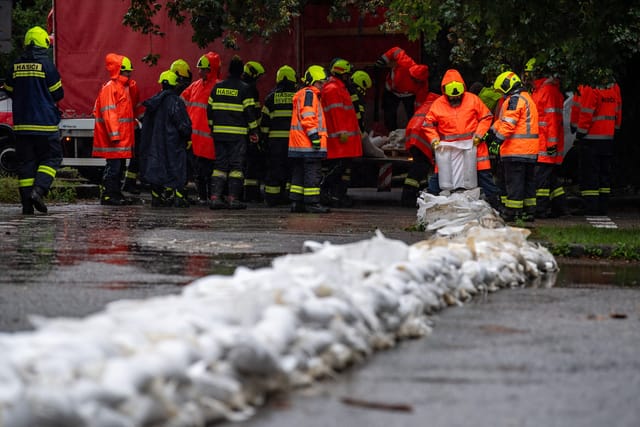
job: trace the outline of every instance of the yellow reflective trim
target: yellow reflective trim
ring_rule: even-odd
[[[223,171],[215,169],[214,169],[211,176],[214,177],[220,178],[227,179],[227,173]]]
[[[243,179],[244,177],[243,171],[233,170],[229,172],[229,178],[238,179]]]
[[[31,187],[33,186],[35,182],[35,178],[27,178],[23,179],[20,179],[19,182],[19,187]]]
[[[48,175],[52,177],[53,178],[55,178],[56,174],[56,170],[55,169],[45,165],[39,165],[38,169],[37,170],[38,173],[43,173]]]

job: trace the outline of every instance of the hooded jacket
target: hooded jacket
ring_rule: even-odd
[[[106,57],[106,68],[111,78],[103,85],[95,102],[93,114],[95,119],[94,134],[93,156],[110,159],[121,158],[131,158],[133,149],[135,124],[133,100],[130,93],[129,78],[119,73],[124,56],[109,52]]]
[[[192,131],[191,122],[185,104],[174,90],[164,90],[143,102],[146,109],[143,123],[140,150],[140,176],[142,180],[151,184],[176,189],[182,189],[187,182],[187,170],[186,143],[191,136]]]
[[[361,157],[362,155],[362,145],[360,129],[355,108],[352,102],[350,94],[344,82],[333,75],[323,87],[321,91],[321,101],[326,121],[326,126],[328,134],[327,151],[327,159]],[[343,143],[340,139],[341,134],[347,135],[347,139]]]
[[[208,123],[207,110],[209,96],[215,84],[219,82],[220,62],[219,55],[213,52],[209,52],[204,55],[209,61],[211,68],[205,79],[199,79],[195,81],[184,90],[180,96],[185,100],[187,111],[192,123],[192,133],[191,137],[193,153],[195,156],[215,160],[215,148],[211,130]]]
[[[394,64],[386,78],[385,89],[400,97],[415,95],[416,99],[415,104],[416,109],[425,102],[429,92],[428,85],[429,67],[424,64],[417,64],[401,47],[393,47],[383,54],[382,57],[387,64]]]
[[[543,77],[538,79],[534,80],[533,85],[532,98],[537,106],[539,121],[539,143],[538,162],[552,164],[561,164],[564,151],[564,138],[563,115],[564,97],[560,89],[559,80],[551,77]],[[555,146],[556,148],[556,154],[551,155],[547,154],[548,149]]]
[[[439,95],[429,92],[426,101],[417,109],[407,125],[405,132],[405,148],[408,152],[411,147],[416,147],[427,157],[432,165],[434,164],[434,157],[432,148],[423,126],[426,116],[426,115],[434,101],[439,98]]]
[[[466,90],[466,85],[458,70],[450,69],[445,74],[441,83],[441,87],[443,94],[445,85],[453,81],[463,83],[465,90],[462,95],[461,104],[455,107],[450,104],[446,96],[442,95],[434,101],[425,119],[424,126],[425,132],[430,144],[438,140],[442,143],[448,144],[462,148],[473,143],[474,138],[482,138],[491,126],[493,116],[488,108],[478,96]],[[486,145],[483,141],[477,147],[478,170],[489,169],[488,152]]]

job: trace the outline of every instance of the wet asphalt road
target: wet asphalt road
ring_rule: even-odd
[[[423,339],[404,342],[394,349],[374,355],[370,360],[314,387],[275,397],[250,421],[231,426],[331,426],[345,424],[352,426],[564,426],[640,426],[640,358],[640,287],[613,287],[595,283],[612,282],[637,285],[638,267],[588,264],[564,264],[561,286],[550,289],[507,289],[457,308],[450,308],[434,316],[434,334]],[[245,211],[211,211],[205,208],[175,209],[151,209],[147,204],[118,208],[101,207],[96,202],[51,206],[48,216],[22,217],[15,206],[0,205],[0,330],[8,332],[29,329],[28,315],[83,316],[101,309],[108,301],[180,292],[182,286],[203,275],[231,273],[236,265],[265,267],[275,255],[300,252],[305,239],[343,243],[372,237],[377,227],[387,236],[411,243],[425,238],[422,233],[407,230],[415,223],[415,211],[401,208],[381,195],[373,195],[355,209],[340,209],[328,215],[289,214],[286,207],[271,209],[253,206]],[[636,223],[638,214],[611,216],[619,224]],[[356,406],[343,402],[346,397],[370,403],[375,407]],[[395,403],[402,411],[383,407]]]

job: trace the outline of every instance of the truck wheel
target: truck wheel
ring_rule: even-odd
[[[11,175],[16,174],[18,167],[18,161],[16,156],[15,141],[12,134],[0,130],[0,172]]]

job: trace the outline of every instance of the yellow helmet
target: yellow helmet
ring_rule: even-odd
[[[129,58],[125,56],[123,56],[121,64],[120,71],[132,71],[133,69],[132,64]]]
[[[313,85],[316,81],[322,81],[327,79],[327,75],[324,68],[318,65],[310,65],[305,72],[304,76],[303,81],[307,86]]]
[[[337,58],[332,61],[330,68],[330,73],[339,75],[351,73],[352,67],[351,63],[344,59],[340,58]]]
[[[526,72],[530,72],[534,71],[536,63],[536,58],[534,57],[532,58],[531,58],[526,62],[524,70]]]
[[[261,76],[265,73],[265,70],[263,66],[259,62],[253,61],[247,61],[247,63],[245,64],[243,69],[244,73],[253,78],[256,79]]]
[[[456,81],[451,81],[444,85],[444,94],[449,97],[456,97],[461,96],[464,92],[465,91],[464,84],[460,82]]]
[[[286,65],[284,65],[277,70],[276,79],[276,83],[280,83],[282,81],[286,79],[290,82],[295,83],[297,79],[296,78],[296,73],[294,69],[290,66]]]
[[[45,48],[49,48],[50,44],[50,40],[49,35],[46,30],[38,26],[34,26],[26,32],[24,42],[24,46],[34,45],[38,47]]]
[[[185,60],[181,59],[177,59],[171,64],[170,69],[172,71],[180,77],[187,78],[191,78],[192,76],[189,65]]]
[[[352,82],[362,90],[363,92],[372,87],[372,80],[368,73],[361,70],[359,70],[354,72],[351,78]]]
[[[162,84],[165,83],[171,86],[176,86],[177,84],[178,77],[176,73],[170,70],[166,70],[160,74],[158,82]]]
[[[518,75],[511,71],[505,71],[498,76],[495,81],[494,85],[494,89],[499,92],[506,94],[513,90],[515,88],[521,85],[521,80]]]

